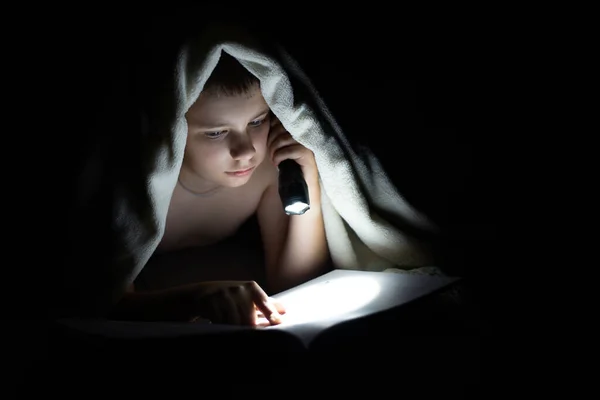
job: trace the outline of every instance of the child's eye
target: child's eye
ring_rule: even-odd
[[[259,126],[264,122],[264,118],[262,119],[253,121],[248,124],[253,127]]]
[[[205,132],[205,135],[209,138],[214,139],[219,137],[226,133],[228,131],[219,131],[215,132]]]

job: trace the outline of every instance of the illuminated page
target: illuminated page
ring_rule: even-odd
[[[296,334],[307,347],[315,336],[326,329],[336,324],[391,309],[410,302],[456,282],[460,278],[386,272],[373,272],[349,270],[336,270],[272,297],[282,303],[286,309],[286,314],[281,317],[283,322],[279,325],[263,328],[281,330]]]

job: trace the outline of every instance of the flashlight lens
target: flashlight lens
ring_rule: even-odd
[[[305,213],[310,207],[309,205],[303,202],[297,201],[292,204],[285,207],[285,209],[286,213],[296,215],[300,215]]]

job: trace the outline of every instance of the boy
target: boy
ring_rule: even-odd
[[[157,252],[167,252],[189,247],[210,245],[232,236],[252,215],[257,217],[264,250],[266,282],[270,292],[277,292],[297,285],[325,272],[329,259],[320,204],[320,191],[317,169],[313,153],[295,141],[271,113],[261,93],[259,81],[231,56],[224,52],[196,102],[187,113],[188,133],[183,162],[167,215],[165,232]],[[165,290],[127,294],[117,308],[129,318],[191,320],[195,318],[205,318],[215,322],[253,325],[279,322],[279,314],[284,311],[280,305],[274,304],[254,281],[221,281],[197,283]],[[289,216],[284,213],[278,190],[278,164],[285,159],[293,159],[300,165],[309,190],[311,208],[305,215]]]

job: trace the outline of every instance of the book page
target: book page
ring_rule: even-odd
[[[263,328],[282,330],[295,334],[308,346],[313,338],[322,331],[338,323],[366,316],[400,306],[427,295],[458,280],[458,278],[437,276],[404,274],[400,273],[336,270],[297,287],[271,297],[282,303],[286,309],[286,313],[282,317],[283,322],[279,325]]]

